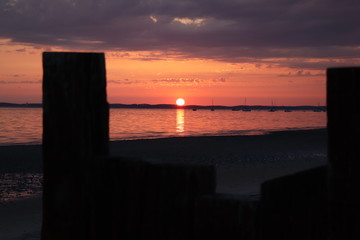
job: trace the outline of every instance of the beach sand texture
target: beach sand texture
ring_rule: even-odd
[[[150,159],[157,159],[163,162],[197,164],[212,164],[216,166],[217,176],[217,192],[243,195],[252,198],[259,198],[260,184],[266,180],[327,164],[327,134],[325,128],[315,130],[287,131],[270,133],[265,135],[247,136],[190,137],[124,141],[110,142],[110,155],[140,157]],[[36,195],[31,198],[7,202],[0,201],[0,240],[17,239],[40,239],[41,219],[41,195]],[[41,173],[42,166],[41,159],[41,146],[0,146],[0,174],[9,173]]]

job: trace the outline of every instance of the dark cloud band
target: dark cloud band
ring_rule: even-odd
[[[50,46],[57,46],[74,50],[119,51],[169,51],[178,52],[182,57],[195,58],[207,58],[230,62],[254,61],[259,62],[272,58],[290,58],[305,59],[309,58],[328,59],[344,59],[345,64],[359,63],[360,49],[360,14],[360,2],[356,0],[339,1],[335,0],[225,0],[221,1],[213,0],[110,0],[51,0],[9,0],[0,2],[0,37],[10,39],[14,42]],[[289,63],[288,67],[295,67]]]

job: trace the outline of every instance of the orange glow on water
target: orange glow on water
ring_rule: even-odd
[[[219,110],[214,111],[204,110],[192,111],[192,109],[179,108],[175,109],[110,109],[110,136],[111,140],[124,140],[139,139],[158,138],[179,136],[222,135],[235,135],[248,133],[280,130],[322,128],[326,127],[326,112],[300,111],[287,112],[279,111],[275,112],[261,111],[241,112],[243,111]],[[0,114],[4,124],[0,124],[0,131],[3,137],[0,140],[0,145],[19,144],[41,144],[42,128],[42,108],[0,108]]]

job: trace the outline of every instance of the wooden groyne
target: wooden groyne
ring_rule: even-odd
[[[360,190],[359,186],[360,180],[360,139],[360,67],[356,68],[349,68],[336,68],[328,69],[327,74],[327,89],[328,121],[328,146],[329,168],[328,174],[329,180],[329,239],[360,239]]]
[[[88,239],[89,221],[89,214],[91,210],[91,172],[93,168],[93,157],[99,155],[107,155],[109,138],[108,129],[108,105],[106,97],[106,85],[105,62],[104,53],[62,53],[44,52],[43,57],[43,162],[44,174],[42,239]]]
[[[351,68],[329,69],[327,73],[328,109],[329,165],[270,180],[262,184],[260,200],[252,200],[236,195],[217,194],[215,190],[216,182],[214,166],[175,164],[169,164],[143,159],[134,159],[108,155],[109,133],[109,112],[106,97],[106,79],[104,53],[43,53],[44,80],[43,85],[44,126],[43,139],[44,183],[42,240],[65,239],[75,240],[115,239],[152,239],[163,240],[238,239],[255,240],[360,239],[359,226],[359,190],[358,186],[360,146],[357,138],[360,133],[359,119],[360,113],[360,68]]]

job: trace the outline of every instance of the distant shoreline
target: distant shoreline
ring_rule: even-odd
[[[109,104],[110,109],[117,109],[115,108],[122,109],[192,109],[197,110],[208,109],[223,110],[227,110],[240,111],[244,109],[259,110],[269,110],[271,109],[277,111],[291,110],[294,111],[313,111],[315,110],[326,111],[326,106],[313,106],[309,105],[299,106],[279,106],[257,105],[243,105],[231,106],[213,105],[215,106],[210,105],[206,106],[202,105],[188,105],[181,107],[174,104]],[[41,108],[43,107],[41,103],[25,103],[21,104],[13,103],[0,102],[0,108]]]

